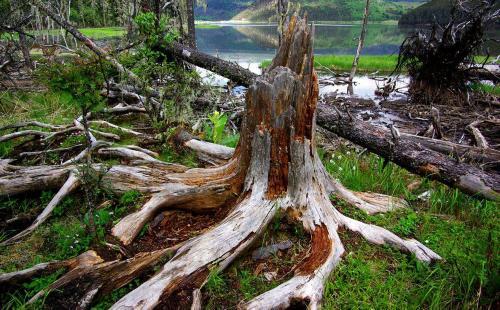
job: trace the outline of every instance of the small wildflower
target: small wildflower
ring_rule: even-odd
[[[351,154],[350,151],[347,151],[346,154],[349,155]]]
[[[425,240],[425,243],[429,243],[429,240]]]
[[[343,170],[342,167],[339,167],[338,170],[341,171]]]

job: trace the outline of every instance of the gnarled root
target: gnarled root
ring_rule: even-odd
[[[192,210],[209,210],[220,206],[226,200],[227,194],[226,185],[192,186],[176,183],[172,183],[166,185],[164,190],[154,194],[151,198],[140,210],[125,217],[117,224],[112,228],[112,234],[119,239],[122,243],[126,245],[130,244],[139,233],[144,225],[152,219],[162,209],[172,206],[180,207],[185,206]]]
[[[262,232],[273,217],[276,210],[274,202],[265,200],[253,193],[241,202],[218,226],[206,233],[189,241],[179,249],[177,253],[163,268],[160,272],[116,303],[111,309],[122,309],[126,308],[141,309],[150,309],[160,304],[162,298],[166,298],[187,281],[193,281],[201,285],[208,275],[211,268],[223,269],[242,253]]]
[[[0,274],[0,284],[5,285],[15,285],[32,280],[33,277],[37,277],[43,275],[52,273],[62,268],[72,269],[77,267],[86,266],[91,266],[103,262],[103,260],[99,257],[95,251],[88,251],[74,258],[62,261],[56,261],[38,264],[30,268],[15,272]]]
[[[178,248],[178,245],[173,247],[146,253],[140,253],[129,259],[106,262],[99,261],[92,264],[80,264],[73,268],[67,273],[57,280],[46,289],[39,292],[30,299],[29,303],[33,303],[48,292],[53,292],[51,298],[57,299],[59,305],[65,308],[75,308],[84,309],[88,308],[95,297],[107,294],[118,288],[122,287],[148,270],[159,262],[175,252]],[[64,290],[72,292],[72,296],[66,300],[63,298],[57,298],[58,293],[64,296]]]

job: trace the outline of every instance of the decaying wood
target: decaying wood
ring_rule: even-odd
[[[250,85],[257,75],[243,68],[235,63],[229,62],[213,56],[200,52],[196,49],[183,45],[177,42],[173,42],[170,44],[162,44],[156,47],[157,50],[164,53],[203,68],[205,68],[213,72],[225,77],[238,84],[246,86]]]
[[[87,309],[94,298],[108,294],[114,290],[124,286],[137,277],[149,270],[163,259],[173,254],[178,249],[178,245],[173,247],[146,253],[140,253],[129,259],[104,262],[101,261],[93,264],[80,264],[73,268],[67,273],[57,280],[46,289],[39,292],[29,300],[30,304],[42,297],[49,292],[53,292],[51,298],[55,299],[60,292],[64,289],[71,290],[72,294],[71,298],[60,298],[57,302],[58,306],[64,308],[70,308]],[[55,301],[50,303],[54,305]]]
[[[431,109],[431,115],[432,125],[434,130],[435,136],[435,138],[440,139],[444,138],[443,137],[443,135],[441,127],[440,116],[439,111],[437,108],[433,107]]]
[[[60,189],[47,206],[43,211],[27,229],[1,243],[3,245],[11,244],[19,240],[32,232],[39,226],[48,219],[51,213],[60,202],[69,194],[76,189],[79,185],[79,180],[75,173],[71,172],[67,180]]]
[[[221,164],[226,162],[232,157],[234,153],[234,149],[232,148],[217,144],[201,141],[195,138],[190,134],[183,130],[179,130],[173,137],[173,141],[175,145],[183,147],[188,148],[196,153],[198,158],[203,161],[210,164]]]
[[[319,89],[317,76],[313,68],[313,33],[306,20],[293,16],[290,21],[282,43],[270,67],[248,89],[239,142],[230,159],[217,167],[188,169],[181,166],[163,166],[150,162],[135,166],[116,165],[105,172],[104,181],[116,192],[123,192],[132,188],[150,196],[150,200],[140,209],[123,218],[112,230],[112,234],[125,244],[132,243],[144,225],[165,208],[182,208],[192,210],[215,209],[230,203],[231,210],[226,218],[202,234],[179,245],[175,254],[155,275],[115,303],[110,309],[144,309],[161,308],[169,303],[168,298],[179,289],[189,289],[191,294],[205,283],[211,270],[222,271],[247,250],[264,232],[279,210],[290,220],[300,223],[311,237],[311,246],[307,256],[294,269],[293,277],[275,288],[243,304],[241,308],[254,309],[287,308],[296,301],[314,309],[320,306],[324,289],[324,284],[344,253],[344,248],[337,231],[341,226],[358,233],[372,243],[390,245],[415,255],[417,259],[428,263],[441,257],[417,241],[402,239],[382,228],[353,220],[341,214],[330,201],[329,192],[338,193],[337,199],[344,199],[368,212],[389,211],[402,202],[382,195],[353,193],[345,189],[328,175],[315,148],[316,109]],[[166,250],[136,256],[124,261],[105,262],[94,266],[73,269],[50,286],[49,302],[70,308],[88,307],[96,296],[103,295],[125,284],[164,257]],[[23,193],[7,182],[14,180],[22,183],[25,190],[34,190],[34,183],[44,187],[61,185],[76,166],[54,166],[35,169],[13,166],[7,161],[0,161],[0,194]],[[218,150],[209,147],[206,154],[217,154]],[[33,299],[41,297],[46,292],[39,292]],[[52,175],[40,174],[52,170]],[[71,300],[64,299],[71,293]]]
[[[55,272],[60,269],[64,268],[71,269],[84,266],[90,266],[104,262],[97,254],[96,251],[88,251],[74,258],[62,261],[56,261],[38,264],[30,268],[15,272],[0,274],[0,285],[16,285],[21,284],[24,282],[31,281],[35,277],[37,277]]]
[[[500,201],[500,178],[498,174],[486,172],[474,166],[459,162],[438,152],[430,150],[411,140],[402,138],[395,141],[388,130],[360,121],[351,120],[338,114],[334,109],[325,105],[320,105],[317,121],[319,125],[389,160],[410,171],[433,179],[459,189],[468,194],[493,200]]]
[[[488,143],[484,137],[481,132],[477,127],[483,121],[475,121],[467,126],[467,130],[469,130],[472,134],[476,142],[476,144],[479,148],[484,149],[488,149],[489,147]]]
[[[408,139],[429,149],[446,155],[457,156],[461,159],[465,159],[473,163],[491,163],[500,161],[500,151],[491,148],[483,149],[478,147],[459,144],[444,140],[440,140],[414,135],[403,133],[401,133],[402,139]]]
[[[327,176],[314,148],[314,118],[318,89],[317,78],[312,66],[312,35],[306,22],[292,18],[282,46],[267,73],[258,79],[248,90],[246,111],[241,131],[241,140],[230,161],[216,170],[234,171],[235,181],[242,185],[238,204],[221,223],[206,233],[186,242],[159,273],[117,302],[111,309],[161,307],[163,301],[186,281],[193,285],[201,285],[208,275],[208,270],[215,268],[223,270],[259,236],[279,208],[286,210],[290,216],[303,224],[305,228],[312,236],[312,252],[296,270],[295,276],[287,282],[247,303],[244,307],[256,309],[285,307],[295,300],[306,302],[313,308],[320,304],[324,282],[341,257],[344,249],[337,233],[338,227],[349,224],[353,231],[357,229],[352,223],[340,217],[330,202],[325,184]],[[373,230],[377,237],[369,235],[371,242],[394,244],[407,251],[415,253],[422,260],[429,261],[440,257],[422,245],[412,246],[413,242],[396,238],[385,230]],[[205,174],[211,169],[204,169]]]

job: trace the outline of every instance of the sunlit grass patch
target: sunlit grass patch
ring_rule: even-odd
[[[83,34],[91,38],[96,39],[101,39],[108,38],[119,37],[123,36],[126,32],[125,28],[121,27],[105,27],[101,28],[83,28],[79,29],[82,33]]]
[[[6,92],[0,92],[0,113],[3,117],[0,120],[0,127],[5,125],[28,120],[36,120],[53,124],[66,124],[71,123],[74,118],[79,112],[78,106],[70,95],[64,92],[54,92],[50,91],[36,92]]]
[[[222,28],[222,26],[214,24],[206,23],[196,23],[195,25],[196,29],[217,29]]]
[[[485,94],[489,94],[497,96],[500,96],[500,87],[496,85],[492,85],[483,83],[476,82],[478,83],[472,83],[471,85],[471,89],[476,92],[484,93]]]
[[[377,71],[389,73],[393,71],[397,63],[397,55],[361,55],[358,67],[358,72],[373,72]],[[348,71],[351,71],[354,55],[315,55],[314,62],[315,60],[315,68],[319,70]],[[270,65],[270,61],[265,61],[261,63],[262,68]]]
[[[333,154],[322,154],[323,160],[329,172],[350,189],[385,193],[406,198],[410,203],[410,208],[379,215],[369,215],[351,206],[335,201],[335,205],[345,214],[354,218],[386,228],[403,237],[417,239],[442,256],[443,260],[429,266],[420,262],[411,256],[389,247],[371,245],[355,234],[342,231],[341,237],[346,248],[346,255],[325,286],[324,307],[328,309],[373,309],[462,308],[491,307],[494,303],[500,282],[499,278],[500,262],[497,251],[500,229],[498,224],[499,212],[498,203],[476,199],[439,183],[422,179],[391,163],[384,167],[383,160],[372,154],[359,154],[346,148]],[[408,184],[421,180],[421,185],[412,191],[407,188]],[[416,197],[427,190],[431,193],[427,201]]]

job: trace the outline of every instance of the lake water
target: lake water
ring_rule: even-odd
[[[228,60],[236,62],[242,66],[258,74],[262,73],[259,65],[264,60],[269,60],[273,58],[278,44],[276,24],[239,24],[225,22],[210,24],[211,28],[196,28],[197,48],[206,53]],[[361,30],[361,25],[331,24],[317,24],[315,31],[315,55],[334,54],[343,55],[354,54],[357,46],[357,38]],[[401,43],[411,29],[401,29],[394,25],[371,24],[368,29],[363,54],[368,55],[376,55],[397,54]],[[355,78],[354,93],[358,97],[375,99],[374,92],[381,83],[367,76],[359,76]],[[331,85],[321,87],[321,95],[327,95],[334,92],[341,96],[347,94],[347,85]],[[211,84],[222,85],[226,84],[228,80],[200,68],[199,73]],[[404,88],[405,79],[398,83],[398,87]]]
[[[258,63],[272,58],[278,45],[277,28],[276,24],[238,24],[226,22],[210,24],[211,28],[196,28],[197,46],[201,51],[246,65]],[[319,55],[324,54],[354,54],[357,46],[357,38],[361,30],[361,25],[337,24],[323,24],[315,24],[315,54]],[[395,25],[370,24],[368,29],[363,54],[370,55],[396,54],[402,41],[411,29],[405,30]]]
[[[278,46],[277,29],[276,24],[246,24],[227,22],[218,22],[200,25],[196,29],[197,46],[199,50],[226,60],[233,61],[260,75],[261,71],[259,66],[262,61],[272,59]],[[315,25],[315,55],[325,54],[354,55],[357,45],[357,39],[361,30],[361,24],[346,24],[320,23]],[[406,36],[416,28],[401,28],[396,25],[376,24],[369,24],[362,55],[378,55],[397,54],[400,46]],[[360,76],[355,79],[354,93],[360,97],[371,98],[379,83],[367,76]],[[219,85],[225,85],[228,80],[202,69],[198,70],[208,83]],[[345,85],[326,86],[321,92],[325,94],[332,91],[336,91],[340,94],[345,94],[347,90]],[[67,38],[66,42],[57,35],[48,38],[60,44],[77,44],[71,36]],[[117,39],[107,39],[96,42],[101,45],[118,44]],[[500,53],[499,43],[490,46],[490,53],[495,56]],[[488,32],[488,36],[500,40],[498,29]],[[404,81],[401,86],[398,82],[398,88],[404,88]]]

